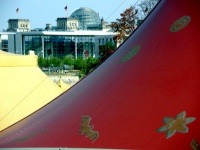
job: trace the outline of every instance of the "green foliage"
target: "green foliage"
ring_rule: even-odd
[[[75,64],[74,65],[75,69],[80,70],[80,77],[83,77],[92,71],[98,64],[98,59],[90,57],[89,57],[85,59],[83,58],[77,58],[79,59],[75,60]]]
[[[80,79],[81,78],[85,76],[95,68],[98,64],[98,59],[90,57],[86,58],[77,58],[75,61],[74,56],[70,55],[67,55],[61,59],[56,57],[45,58],[39,57],[38,60],[38,64],[40,68],[47,67],[63,67],[65,65],[73,66],[74,64],[74,69],[76,70],[80,70],[79,77],[80,75]]]
[[[77,58],[75,61],[74,65],[74,69],[79,70],[81,70],[86,69],[87,65],[86,64],[86,59],[81,58]]]
[[[73,55],[67,55],[63,57],[63,64],[66,65],[70,66],[71,68],[75,63],[75,59]]]
[[[53,65],[55,67],[61,67],[62,65],[62,60],[57,57],[51,57],[46,59],[49,60],[49,64],[48,67],[51,67]]]
[[[86,74],[87,74],[93,70],[98,64],[98,59],[90,57],[86,59]]]
[[[49,67],[50,66],[50,62],[49,59],[41,57],[38,57],[38,66],[42,68],[45,67]]]
[[[55,66],[53,67],[58,67],[62,66],[62,60],[58,59],[60,58],[54,57],[46,58],[38,57],[38,66],[41,68],[46,67],[50,67]]]
[[[45,59],[41,57],[38,57],[38,66],[41,68],[45,66],[46,64]]]

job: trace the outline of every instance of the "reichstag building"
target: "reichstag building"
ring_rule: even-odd
[[[71,54],[75,56],[75,58],[82,57],[86,49],[89,53],[89,56],[94,57],[98,57],[99,45],[103,45],[107,42],[114,42],[113,37],[117,34],[112,31],[108,23],[104,21],[104,18],[100,19],[99,15],[93,10],[85,7],[80,8],[75,10],[71,13],[69,17],[57,18],[56,23],[57,21],[57,26],[55,27],[50,24],[46,24],[46,28],[39,30],[31,30],[30,27],[29,20],[27,19],[24,21],[24,19],[10,19],[9,26],[7,31],[11,33],[8,36],[8,51],[11,52],[24,55],[29,54],[29,51],[34,51],[36,55],[44,57],[52,57],[50,56],[61,57]],[[24,22],[26,25],[23,25]]]

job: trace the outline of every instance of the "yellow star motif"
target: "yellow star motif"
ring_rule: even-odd
[[[179,132],[184,133],[188,133],[189,130],[187,126],[186,125],[194,121],[197,118],[193,117],[185,118],[186,116],[186,112],[184,111],[177,115],[177,117],[175,119],[170,117],[165,117],[164,120],[165,125],[161,127],[156,131],[161,132],[166,132],[166,137],[167,139],[173,136],[176,132],[176,131]]]

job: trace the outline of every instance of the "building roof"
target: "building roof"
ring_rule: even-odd
[[[10,19],[7,21],[29,21],[29,19]]]
[[[104,35],[115,35],[118,33],[112,32],[108,32],[103,30],[101,31],[89,31],[83,30],[79,30],[77,31],[40,31],[24,32],[20,32],[20,34],[25,35],[50,35],[48,36],[52,35],[65,36],[89,36]]]

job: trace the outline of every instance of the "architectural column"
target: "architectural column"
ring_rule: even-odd
[[[77,59],[77,36],[75,36],[75,59]]]
[[[52,54],[50,55],[54,56],[54,51],[53,46],[53,42],[51,40],[51,50]]]
[[[42,51],[41,49],[42,55],[43,59],[44,57],[44,51],[45,53],[44,48],[44,36],[41,36],[42,46]]]
[[[23,53],[23,55],[26,55],[25,51],[26,49],[25,40],[25,36],[22,36],[22,41],[23,49],[22,47]],[[19,51],[15,50],[15,53],[18,54],[18,52]],[[16,39],[15,38],[15,40],[16,40]],[[22,55],[22,52],[21,53]]]
[[[95,58],[95,45],[96,44],[92,43],[92,57]]]

